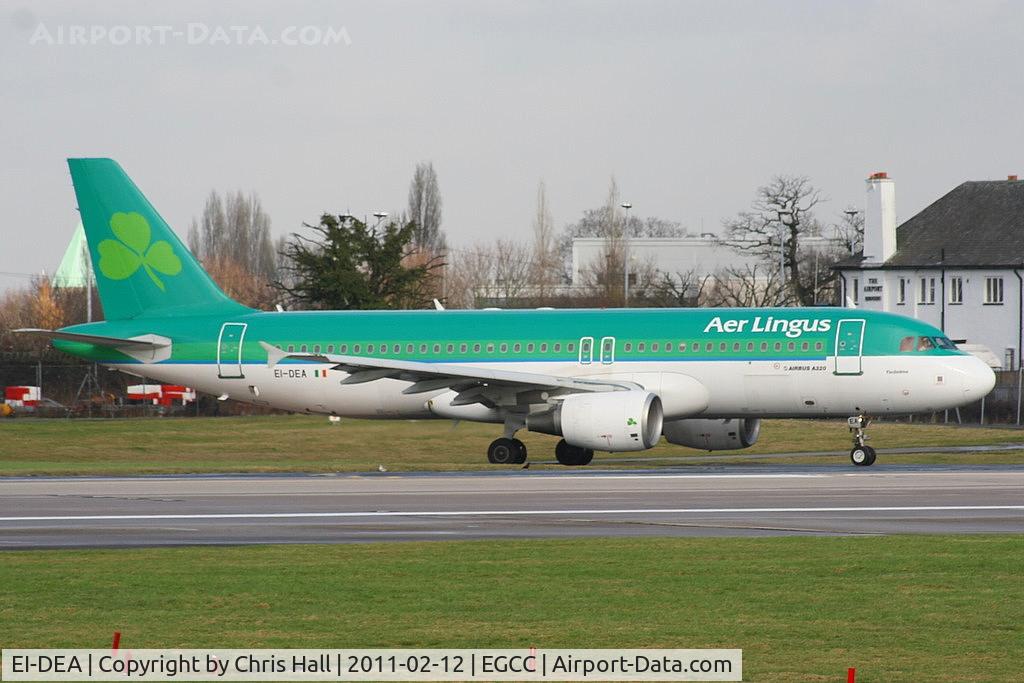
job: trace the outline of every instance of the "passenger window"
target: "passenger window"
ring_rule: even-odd
[[[375,350],[375,345],[371,344],[367,345],[367,353],[369,354],[373,354]]]
[[[329,344],[327,347],[326,351],[329,355],[330,354],[334,352],[334,344]]]
[[[678,346],[678,350],[681,352],[685,352],[687,349],[687,344],[684,342],[680,342]]]
[[[714,348],[713,343],[709,342],[707,342],[705,347],[705,351],[707,352],[711,352]]]
[[[314,345],[313,350],[314,353],[319,354],[321,350],[321,346],[318,344],[316,345]]]
[[[776,351],[780,351],[782,350],[782,346],[781,342],[776,342],[774,345],[774,350]]]
[[[566,346],[566,350],[571,353],[574,352],[575,348],[575,343],[570,342]],[[559,346],[559,344],[555,344],[555,350],[557,353]]]
[[[692,346],[692,351],[695,353],[699,353],[700,349],[700,344],[699,342],[695,342]]]
[[[473,345],[473,352],[475,353],[479,353],[481,349],[481,344],[477,343]]]
[[[288,345],[287,350],[290,353],[294,352],[294,345]]]
[[[433,353],[438,355],[441,351],[441,345],[439,344],[434,344],[433,349]]]
[[[553,352],[557,353],[560,352],[561,348],[561,344],[556,342],[553,346]],[[567,347],[570,352],[573,350],[573,346],[571,344]]]
[[[361,351],[361,347],[360,343],[353,346],[353,352],[358,355]]]
[[[546,353],[548,345],[545,343],[541,343],[539,349],[541,353]]]
[[[651,349],[652,352],[657,352],[659,349],[659,343],[657,342],[652,342]]]
[[[396,354],[400,354],[401,352],[401,345],[399,344],[394,344],[393,349],[393,353]]]
[[[815,350],[818,351],[822,351],[823,349],[823,344],[821,341],[817,341],[816,343],[815,341]]]
[[[303,344],[300,348],[300,352],[305,353],[307,352],[307,345]]]
[[[454,344],[447,344],[446,349],[448,354],[452,354],[454,351]]]
[[[507,343],[502,343],[500,346],[500,352],[504,354],[505,352],[506,354],[508,350],[508,346]]]
[[[910,352],[914,350],[915,346],[915,338],[912,336],[908,336],[901,339],[899,347],[899,352]]]
[[[467,352],[468,348],[467,344],[463,343],[461,344],[460,345],[460,353],[466,354],[465,353]]]
[[[668,341],[664,343],[664,349],[666,353],[668,353],[672,351],[673,346],[672,342]]]
[[[933,350],[935,346],[930,337],[918,337],[918,342],[917,351],[926,351]]]
[[[345,354],[348,352],[348,348],[347,344],[343,344],[339,346],[339,351],[341,354]]]
[[[768,350],[768,343],[766,342],[762,342],[760,346],[761,353],[762,352],[767,352]]]
[[[645,344],[644,342],[640,342],[639,344],[638,342],[637,348],[638,352],[644,352],[646,348]]]
[[[789,342],[787,346],[788,350],[790,351],[794,351],[796,347],[796,346],[795,342]]]
[[[406,353],[410,354],[414,353],[415,348],[413,344],[407,344],[406,349]]]
[[[513,347],[513,352],[516,353],[520,353],[522,348],[520,343],[516,343]]]
[[[632,350],[632,346],[631,342],[625,342],[623,347],[625,352],[629,352]]]
[[[747,346],[747,350],[748,352],[752,352],[755,350],[755,346],[754,342],[748,342]]]
[[[809,349],[809,343],[805,341],[805,342],[802,343],[802,347],[801,347],[803,351],[808,351]]]
[[[722,341],[719,345],[719,351],[724,353],[727,349],[727,343]]]
[[[429,347],[425,344],[421,344],[420,347],[420,354],[426,354]]]
[[[493,353],[495,348],[493,343],[488,343],[486,348],[488,353]]]
[[[733,352],[737,352],[741,350],[741,345],[738,341],[733,344]]]
[[[529,353],[533,353],[535,349],[535,344],[533,343],[528,343],[527,346],[527,352]]]

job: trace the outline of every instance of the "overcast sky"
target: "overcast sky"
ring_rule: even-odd
[[[882,169],[896,179],[899,218],[909,217],[963,180],[1001,178],[1024,170],[1024,95],[1020,51],[1024,2],[881,1],[549,2],[204,2],[6,2],[0,10],[0,273],[35,273],[55,269],[77,221],[66,156],[108,156],[117,159],[181,236],[211,189],[256,191],[281,235],[324,212],[402,210],[415,163],[433,160],[444,200],[444,227],[454,247],[504,235],[529,240],[537,183],[545,179],[556,224],[562,226],[603,201],[612,174],[635,213],[677,220],[694,230],[718,231],[723,219],[748,206],[756,187],[778,173],[807,175],[829,198],[821,217],[834,219],[847,204],[862,205],[865,176]],[[118,27],[172,27],[163,44],[112,45]],[[345,37],[327,46],[247,45],[252,40],[291,40],[303,26]],[[75,26],[112,32],[86,45],[52,45]],[[24,277],[1,276],[0,289],[27,283]],[[209,44],[221,26],[233,44]],[[249,26],[239,40],[229,27]]]

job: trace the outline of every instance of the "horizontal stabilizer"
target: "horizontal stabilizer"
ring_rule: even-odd
[[[123,349],[145,349],[154,350],[171,346],[171,341],[167,339],[153,335],[137,338],[118,338],[105,336],[74,333],[33,328],[15,329],[13,332],[52,339],[57,339],[83,343],[112,348]]]

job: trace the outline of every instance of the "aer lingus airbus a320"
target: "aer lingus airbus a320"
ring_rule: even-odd
[[[855,436],[851,459],[855,465],[872,465],[876,452],[864,443],[866,416],[942,410],[978,400],[993,388],[995,374],[979,360],[958,350],[940,330],[912,318],[841,308],[265,312],[253,310],[230,299],[217,286],[116,162],[108,159],[70,159],[69,164],[106,320],[57,330],[24,330],[51,338],[58,349],[124,372],[188,386],[225,398],[307,413],[372,418],[442,418],[503,424],[503,436],[492,443],[487,453],[490,463],[524,463],[527,449],[514,435],[522,429],[562,436],[554,452],[564,465],[587,465],[596,451],[637,451],[652,448],[663,435],[670,443],[708,450],[746,448],[758,438],[761,417],[845,416]]]

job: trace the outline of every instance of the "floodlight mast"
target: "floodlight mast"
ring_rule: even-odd
[[[623,227],[624,255],[624,302],[623,307],[628,309],[629,303],[629,270],[630,254],[628,230],[629,223],[628,218],[628,213],[632,206],[631,202],[624,202],[619,205],[625,210],[625,215]]]

